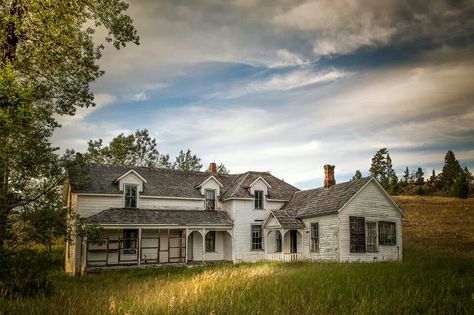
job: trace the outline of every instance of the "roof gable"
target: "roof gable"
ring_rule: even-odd
[[[223,184],[212,175],[210,176],[205,180],[203,182],[196,186],[196,188],[200,188],[201,187],[210,180],[214,180],[220,187],[224,187]]]
[[[268,188],[272,188],[270,184],[261,176],[260,176],[252,182],[249,186],[250,187],[251,187],[256,183],[259,181],[262,181]]]
[[[121,180],[128,176],[128,175],[133,174],[139,178],[139,179],[145,183],[147,183],[147,180],[136,171],[132,169],[131,169],[117,178],[114,182],[117,183]]]

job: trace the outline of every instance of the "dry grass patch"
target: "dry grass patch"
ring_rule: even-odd
[[[474,257],[474,198],[464,199],[445,197],[421,196],[396,196],[394,199],[398,202],[407,215],[407,219],[403,223],[403,238],[405,247],[417,249],[432,253],[460,256]]]

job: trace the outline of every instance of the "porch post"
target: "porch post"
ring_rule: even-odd
[[[264,239],[264,248],[265,260],[267,257],[267,245],[268,243],[267,238],[268,240],[267,230],[265,229],[263,229]]]
[[[141,264],[141,258],[142,254],[141,250],[142,246],[142,230],[141,226],[138,230],[138,266],[142,265]]]
[[[202,262],[204,263],[205,246],[205,228],[203,228],[202,239]]]
[[[188,228],[186,228],[185,231],[185,263],[189,262],[188,261]]]

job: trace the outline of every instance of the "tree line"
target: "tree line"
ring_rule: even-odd
[[[413,194],[422,195],[427,193],[449,195],[461,198],[466,198],[469,196],[471,183],[474,178],[472,174],[467,167],[462,168],[453,151],[450,150],[446,153],[442,170],[438,175],[433,168],[430,177],[425,178],[425,173],[421,167],[410,170],[407,165],[400,179],[394,171],[391,158],[387,148],[382,148],[374,154],[369,171],[370,174],[377,179],[380,183],[390,194],[395,195],[403,193],[406,194]],[[352,179],[353,180],[362,178],[362,173],[357,169]]]
[[[173,163],[169,154],[161,154],[157,148],[157,138],[151,137],[147,128],[128,135],[122,133],[112,139],[108,145],[105,145],[102,139],[88,141],[88,146],[87,150],[84,154],[76,153],[74,149],[67,149],[64,158],[72,162],[78,155],[82,158],[84,162],[101,164],[125,166],[128,167],[144,167],[173,169],[187,171],[201,171],[202,167],[201,159],[188,148],[186,151],[180,150]],[[224,174],[228,174],[229,172],[225,165],[221,163],[217,167],[217,173]]]

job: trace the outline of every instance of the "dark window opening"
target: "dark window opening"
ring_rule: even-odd
[[[379,244],[382,245],[396,245],[396,226],[394,222],[386,222],[383,221],[379,222]]]
[[[215,210],[215,190],[213,190],[207,189],[206,191],[205,189],[206,205],[206,210]]]
[[[130,229],[126,230],[123,230],[123,248],[122,252],[125,254],[135,254],[137,249],[137,244],[138,230],[134,229]]]
[[[257,191],[254,191],[255,198],[254,203],[255,209],[263,209],[263,204],[264,192],[260,190],[255,190]]]
[[[316,252],[319,251],[319,224],[317,223],[312,223],[311,226],[311,250],[312,252]]]
[[[282,235],[280,231],[276,231],[276,252],[282,252]]]
[[[262,230],[261,225],[252,225],[251,232],[251,249],[254,250],[262,250]]]
[[[125,191],[125,208],[136,208],[137,206],[137,186],[135,185],[125,185],[124,189]]]
[[[205,251],[208,252],[215,252],[215,246],[216,232],[214,231],[210,231],[206,234],[205,239]]]
[[[350,216],[350,252],[357,253],[362,253],[366,252],[365,218],[363,217],[356,217]]]

